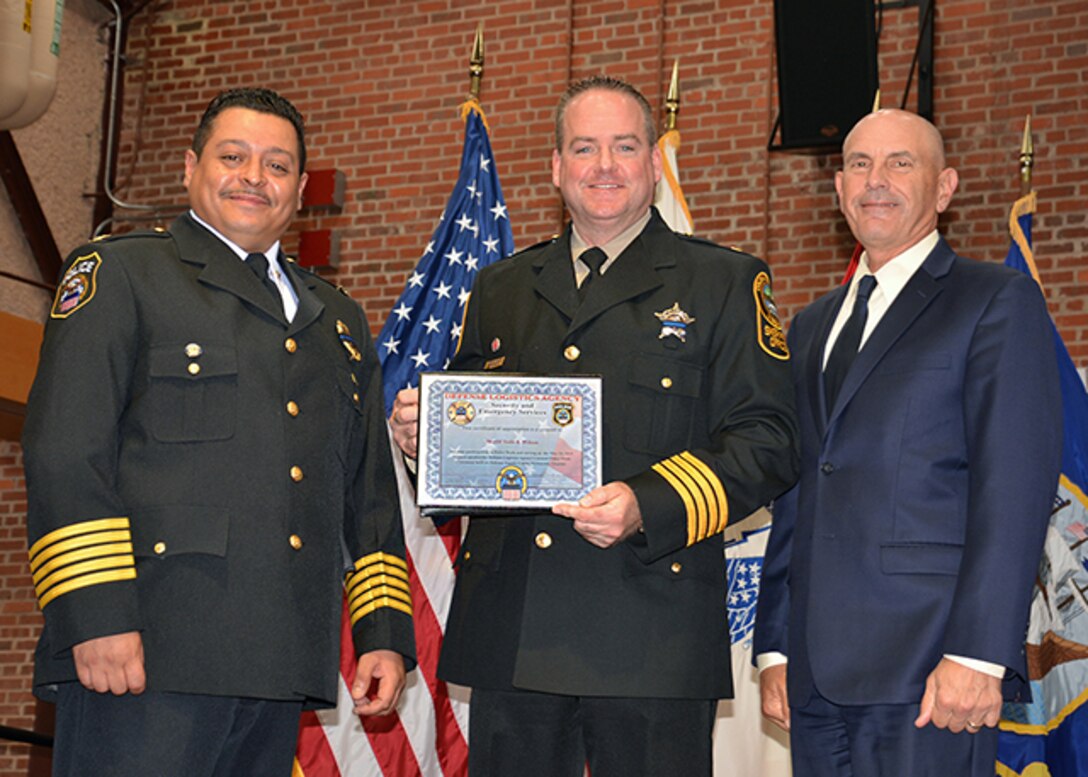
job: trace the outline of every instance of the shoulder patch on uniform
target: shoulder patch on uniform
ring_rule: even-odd
[[[50,313],[51,318],[62,319],[67,317],[90,302],[96,291],[96,276],[102,260],[97,251],[87,255],[78,257],[70,266],[58,286],[54,303]]]
[[[777,313],[777,309],[774,301],[770,278],[767,272],[761,272],[756,277],[753,284],[753,293],[755,300],[756,312],[757,341],[764,352],[777,359],[786,360],[790,357],[785,334]]]

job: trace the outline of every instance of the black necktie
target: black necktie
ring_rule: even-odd
[[[278,307],[282,309],[283,302],[279,289],[273,280],[269,277],[268,270],[269,265],[266,256],[262,253],[250,253],[244,260],[246,264],[257,276],[266,290],[272,295]]]
[[[607,256],[603,250],[598,247],[593,247],[583,252],[578,258],[589,268],[589,272],[583,280],[578,290],[579,294],[579,301],[584,301],[588,292],[589,287],[593,281],[600,273],[600,269],[607,260]]]
[[[829,413],[833,406],[846,375],[859,349],[867,318],[869,298],[877,284],[874,275],[865,275],[858,283],[857,294],[852,311],[833,346],[824,370],[826,406]]]

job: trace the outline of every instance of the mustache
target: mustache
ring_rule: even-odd
[[[271,204],[270,198],[264,193],[257,190],[245,188],[231,189],[220,192],[220,198],[229,198],[236,195],[248,196],[259,199],[266,204]]]

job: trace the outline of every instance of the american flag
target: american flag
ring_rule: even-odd
[[[344,631],[339,707],[304,715],[294,773],[295,777],[460,777],[467,773],[468,706],[466,689],[450,689],[435,676],[454,579],[452,564],[461,545],[461,521],[450,521],[439,527],[419,515],[399,454],[395,456],[405,532],[419,666],[411,675],[395,716],[361,720],[353,714],[349,691],[353,668],[350,632]],[[418,372],[444,370],[458,345],[465,306],[477,273],[481,268],[514,252],[513,236],[490,145],[485,117],[476,99],[461,106],[466,128],[459,178],[433,234],[375,343],[382,363],[387,416],[397,391],[418,384]]]

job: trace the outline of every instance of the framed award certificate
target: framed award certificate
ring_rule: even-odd
[[[552,377],[506,373],[423,373],[420,377],[420,423],[418,459],[417,504],[426,515],[545,511],[558,502],[575,502],[601,483],[601,378],[597,376]]]

